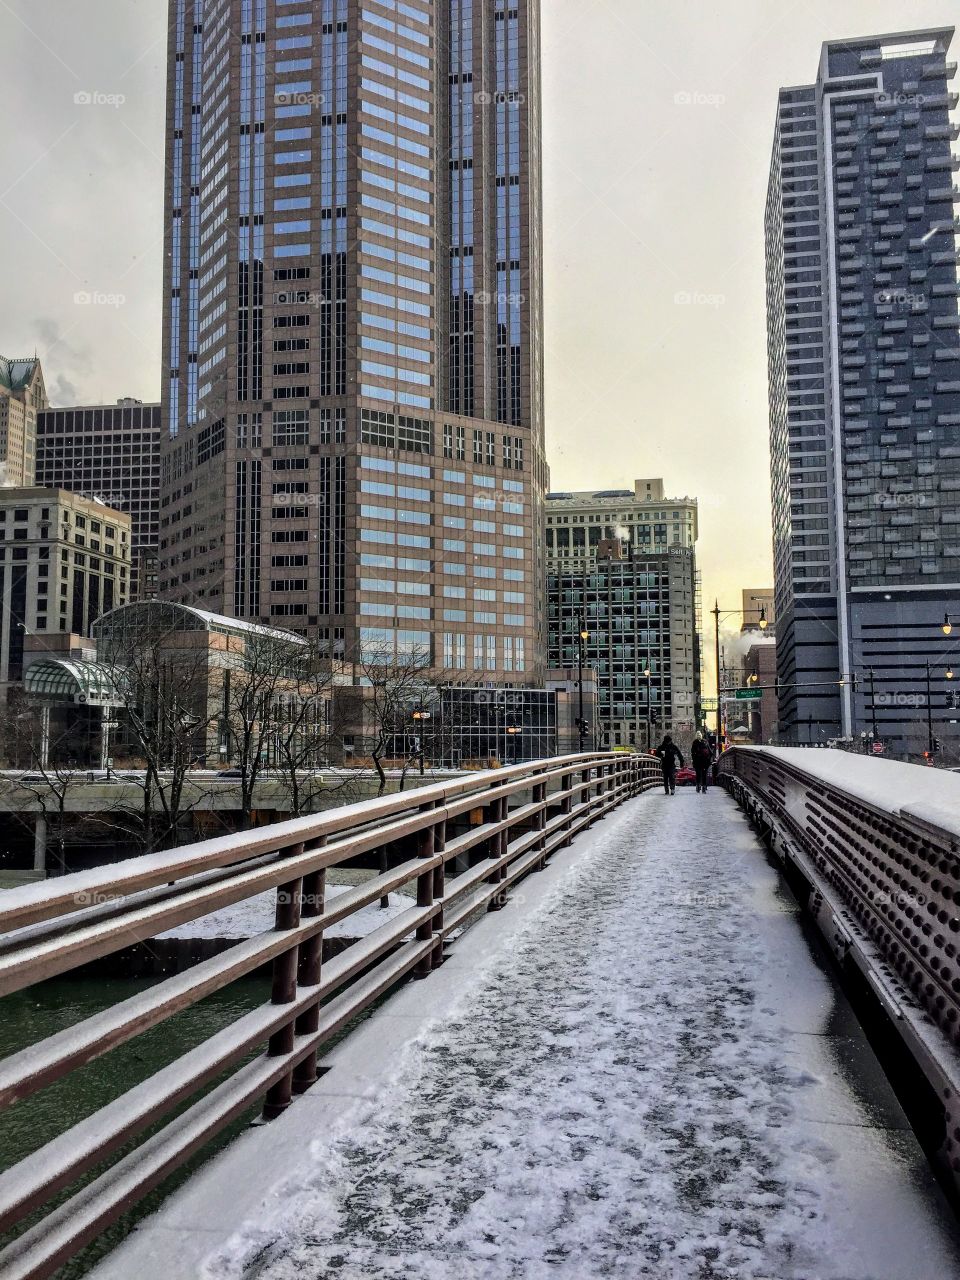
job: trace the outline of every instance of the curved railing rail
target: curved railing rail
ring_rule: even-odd
[[[944,1160],[960,1182],[960,782],[960,778],[950,772],[838,752],[775,748],[734,748],[721,756],[719,779],[748,812],[776,852],[797,867],[811,888],[809,907],[838,959],[857,966],[934,1089],[944,1111]]]
[[[410,974],[423,978],[442,962],[444,941],[478,911],[503,906],[505,891],[605,813],[659,781],[659,762],[647,756],[594,752],[522,765],[437,784],[0,893],[0,997],[21,990],[268,890],[276,890],[276,926],[0,1061],[0,1108],[10,1107],[269,962],[273,973],[271,1001],[241,1017],[0,1174],[0,1233],[11,1231],[76,1182],[81,1188],[25,1228],[0,1253],[0,1273],[8,1280],[48,1276],[262,1097],[267,1119],[279,1114],[317,1079],[317,1050],[356,1015]],[[414,881],[417,903],[322,964],[323,930]],[[396,866],[325,901],[326,868],[389,846]],[[160,1128],[90,1181],[80,1181],[139,1135],[163,1121]],[[204,1093],[206,1086],[236,1065],[231,1075]]]

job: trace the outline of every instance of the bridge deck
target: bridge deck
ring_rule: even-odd
[[[112,1255],[97,1276],[278,1280],[310,1275],[377,1278],[652,1276],[696,1280],[816,1277],[827,1280],[899,1280],[960,1275],[959,1236],[899,1107],[842,998],[809,953],[791,904],[734,804],[722,792],[654,794],[629,803],[519,888],[510,906],[460,939],[442,971],[400,993],[330,1057],[328,1075],[277,1122],[246,1134]]]

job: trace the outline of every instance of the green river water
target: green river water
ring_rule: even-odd
[[[0,1112],[0,1172],[253,1008],[270,999],[268,979],[249,978],[211,996],[28,1099]],[[0,1000],[0,1058],[143,990],[153,980],[99,979],[58,979]],[[71,1280],[82,1275],[199,1164],[232,1139],[258,1113],[256,1107],[235,1122],[190,1162],[56,1274],[59,1280]]]

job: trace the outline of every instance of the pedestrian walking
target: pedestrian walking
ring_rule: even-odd
[[[713,754],[712,750],[702,733],[698,731],[695,736],[691,749],[691,761],[696,774],[696,789],[698,793],[706,793],[708,786],[708,776]]]
[[[654,753],[661,761],[665,792],[668,795],[674,795],[676,787],[676,770],[678,761],[681,768],[685,765],[684,758],[680,750],[673,741],[671,735],[666,734],[661,743]]]

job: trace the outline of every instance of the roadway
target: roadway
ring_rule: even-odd
[[[656,792],[627,803],[514,891],[510,904],[460,937],[443,967],[425,982],[410,984],[329,1055],[320,1082],[273,1124],[250,1130],[167,1202],[96,1270],[97,1280],[162,1275],[165,1280],[284,1280],[311,1275],[370,1280],[643,1277],[677,1280],[914,1280],[960,1276],[960,1233],[898,1104],[843,997],[808,945],[792,902],[733,801],[719,790],[702,797],[687,789],[670,798]]]

